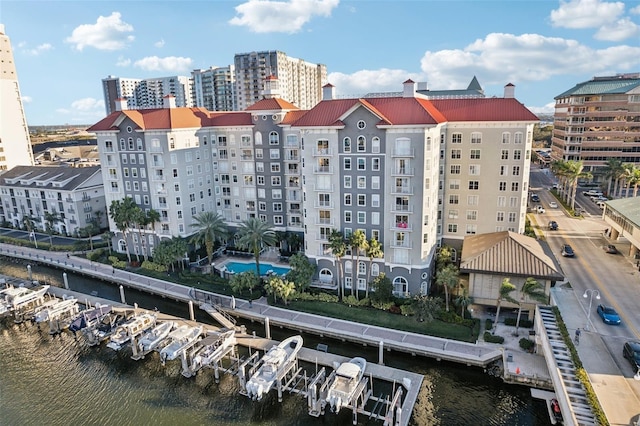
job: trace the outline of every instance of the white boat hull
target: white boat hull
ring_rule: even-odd
[[[336,371],[334,379],[329,388],[326,400],[329,404],[333,412],[337,413],[344,405],[351,405],[360,382],[364,374],[366,367],[366,360],[360,357],[356,357],[347,362],[340,365]]]

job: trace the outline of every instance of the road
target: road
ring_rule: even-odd
[[[583,217],[578,218],[572,217],[560,206],[556,209],[549,208],[549,202],[556,199],[548,190],[555,182],[553,176],[547,171],[531,168],[531,190],[539,194],[542,204],[546,209],[546,213],[529,215],[537,222],[550,246],[558,259],[566,278],[577,295],[583,295],[587,290],[587,297],[579,297],[584,314],[585,326],[591,332],[600,334],[624,377],[633,377],[634,373],[629,362],[622,355],[622,347],[625,341],[632,339],[640,340],[640,274],[635,260],[628,257],[630,245],[627,240],[609,241],[603,233],[607,226],[601,217],[601,210],[588,198],[582,195],[582,188],[577,197],[577,203],[587,210]],[[604,324],[596,312],[598,302],[614,307],[621,316],[622,323],[619,327]],[[573,258],[562,257],[560,253],[562,244],[568,244],[572,246],[576,254]],[[614,244],[619,250],[621,254],[607,254],[601,247],[606,244]],[[553,219],[559,224],[559,229],[555,231],[548,230],[547,223]],[[640,381],[637,386],[633,386],[635,392],[640,398]]]

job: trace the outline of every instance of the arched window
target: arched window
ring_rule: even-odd
[[[345,265],[344,270],[345,274],[347,273],[351,274],[352,272],[352,262],[349,260],[345,262]]]
[[[279,143],[279,135],[277,132],[273,131],[269,133],[269,144],[272,145],[278,145]]]
[[[380,139],[377,137],[373,137],[372,140],[372,152],[375,153],[380,153]]]
[[[366,139],[365,137],[361,135],[362,136],[358,136],[357,141],[357,152],[365,152],[366,150]]]
[[[377,263],[373,263],[371,266],[371,276],[373,276],[375,277],[379,275],[379,266]]]
[[[454,262],[458,261],[457,260],[457,253],[456,249],[452,248],[450,248],[451,257],[451,261]]]
[[[361,261],[358,264],[358,275],[366,275],[366,266],[365,262]]]
[[[395,296],[404,297],[408,295],[408,282],[405,277],[400,276],[393,279],[393,293]]]
[[[122,239],[121,238],[118,242],[118,251],[121,252],[126,252],[126,242]]]
[[[262,133],[258,132],[255,132],[254,135],[254,141],[255,145],[261,145],[263,144],[262,139]]]
[[[351,140],[349,137],[345,137],[343,140],[343,149],[344,153],[351,153]]]
[[[323,283],[332,283],[333,281],[333,276],[332,271],[326,268],[324,268],[320,270],[319,275],[319,280]]]

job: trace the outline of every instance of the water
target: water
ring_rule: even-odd
[[[256,267],[256,263],[249,263],[237,262],[233,261],[224,264],[227,270],[234,273],[240,273],[245,272],[250,270],[255,271]],[[290,268],[278,267],[268,263],[260,263],[260,276],[267,275],[267,273],[272,272],[276,274],[281,276],[287,274],[290,270]]]
[[[342,411],[338,417],[329,413],[319,419],[307,415],[306,400],[298,396],[286,394],[282,403],[278,403],[274,391],[262,402],[253,402],[239,394],[238,380],[224,375],[217,385],[210,370],[205,370],[189,380],[181,376],[179,363],[173,362],[162,368],[156,353],[140,361],[130,360],[130,351],[115,352],[103,346],[91,348],[67,333],[52,337],[31,324],[18,325],[5,321],[0,328],[0,426],[29,425],[151,425],[348,425],[352,423],[350,413]],[[423,374],[424,379],[411,420],[411,425],[550,425],[544,403],[531,398],[528,388],[507,385],[475,368],[423,358],[385,352],[385,362],[389,365]],[[313,347],[320,342],[328,344],[331,352],[347,356],[363,356],[370,362],[377,362],[377,348],[368,348],[305,335],[305,346]],[[166,313],[183,316],[187,315],[187,307],[127,289],[127,301],[150,309],[157,306]],[[97,290],[102,297],[118,298],[117,287],[69,274],[71,288],[87,292]],[[33,266],[34,279],[62,285],[61,271]],[[0,273],[26,277],[26,268],[21,264],[8,264],[2,259]],[[247,323],[248,330],[264,335],[261,323]],[[292,333],[274,328],[272,332],[274,339],[282,339]],[[380,424],[360,417],[359,425]],[[198,320],[212,323],[205,315]]]

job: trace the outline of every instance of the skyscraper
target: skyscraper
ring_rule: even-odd
[[[210,111],[235,111],[235,98],[233,93],[234,77],[234,67],[232,65],[225,67],[212,67],[203,70],[199,69],[193,70],[191,74],[193,82],[193,99],[196,107],[203,107]]]
[[[176,76],[142,79],[120,78],[114,76],[110,76],[102,80],[106,112],[108,115],[116,110],[115,106],[118,100],[123,98],[127,100],[127,108],[134,109],[158,109],[163,107],[164,97],[168,95],[174,95],[175,102],[178,107],[190,107],[194,106],[192,95],[192,81],[189,77],[183,76]]]
[[[24,112],[10,40],[5,33],[4,25],[0,24],[0,154],[0,172],[10,169],[18,165],[33,165],[33,157],[27,122]]]

